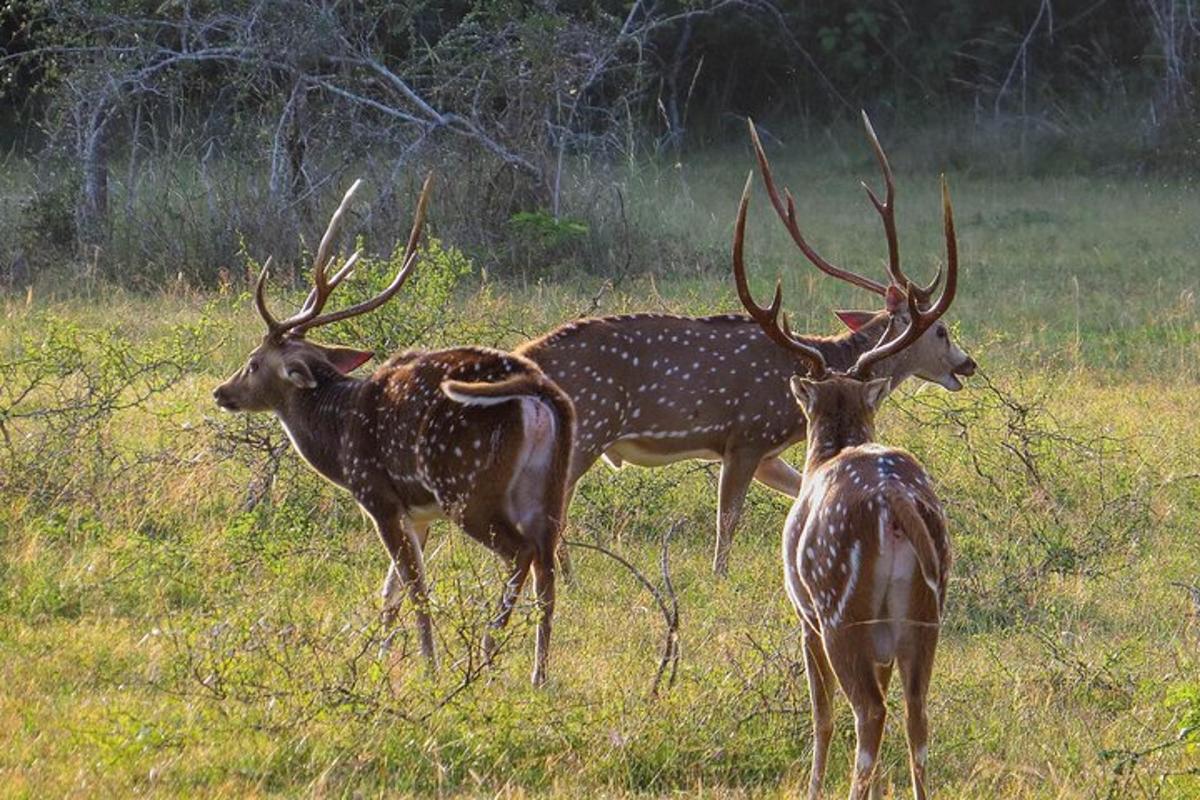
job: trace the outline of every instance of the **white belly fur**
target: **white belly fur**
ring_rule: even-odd
[[[614,469],[619,469],[627,462],[638,466],[649,467],[661,466],[684,460],[698,459],[713,461],[722,459],[718,453],[705,449],[686,450],[667,453],[657,452],[639,446],[635,440],[620,440],[612,445],[602,454],[602,458]]]

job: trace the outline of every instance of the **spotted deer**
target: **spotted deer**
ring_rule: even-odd
[[[912,783],[915,796],[924,799],[928,733],[926,702],[946,592],[950,555],[945,517],[926,471],[910,453],[875,443],[874,416],[891,387],[890,377],[873,377],[878,366],[916,344],[948,309],[957,288],[957,250],[951,206],[944,178],[942,192],[947,261],[946,284],[940,297],[927,307],[910,281],[905,288],[906,315],[902,321],[894,316],[875,345],[844,368],[832,370],[821,349],[790,332],[785,317],[780,317],[781,289],[767,308],[756,305],[746,286],[743,250],[750,185],[748,178],[739,206],[733,246],[733,266],[742,303],[770,338],[808,364],[807,376],[793,376],[789,387],[808,424],[803,486],[785,523],[782,549],[786,592],[801,619],[807,676],[814,719],[814,746],[808,797],[819,798],[833,726],[832,703],[835,684],[840,686],[854,708],[857,750],[850,798],[865,798],[873,781],[886,713],[885,698],[893,667],[898,666],[903,686]]]
[[[784,450],[805,439],[805,419],[788,390],[789,378],[808,369],[805,361],[767,336],[753,320],[740,314],[693,318],[657,313],[576,320],[519,347],[516,352],[532,360],[574,400],[577,417],[574,447],[568,478],[568,497],[581,476],[601,457],[614,469],[628,463],[652,468],[688,458],[721,461],[713,570],[726,575],[732,541],[752,479],[793,498],[801,487],[801,475],[780,456]],[[781,199],[756,132],[751,123],[752,140],[771,200],[800,250],[820,271],[885,297],[885,308],[879,312],[835,311],[848,330],[837,336],[803,336],[836,369],[847,369],[874,346],[889,325],[906,323],[908,313],[902,300],[907,279],[901,271],[894,215],[895,182],[886,156],[864,114],[868,137],[883,173],[887,193],[882,201],[868,188],[869,197],[882,218],[889,251],[887,286],[835,266],[817,254],[800,232],[791,195]],[[910,347],[878,362],[874,372],[890,378],[894,386],[913,375],[956,392],[963,387],[960,378],[974,373],[976,363],[952,341],[948,328],[939,322]],[[922,306],[926,304],[938,281],[925,288],[913,288]]]
[[[302,458],[326,479],[349,492],[372,520],[392,562],[383,588],[385,623],[393,622],[405,587],[414,604],[420,647],[432,667],[436,663],[422,550],[429,524],[446,517],[508,562],[510,569],[491,630],[505,626],[531,568],[541,615],[537,631],[533,683],[544,683],[555,600],[555,553],[564,517],[565,485],[574,420],[571,401],[528,359],[489,349],[469,347],[395,355],[364,379],[349,374],[374,356],[369,352],[317,344],[305,337],[314,328],[371,311],[386,302],[402,288],[415,263],[431,185],[425,181],[401,267],[389,285],[375,297],[343,310],[321,313],[333,290],[352,270],[360,254],[355,252],[331,278],[326,275],[339,225],[361,181],[351,186],[333,216],[315,257],[312,289],[300,311],[278,322],[267,309],[263,291],[270,261],[259,276],[254,300],[268,330],[243,367],[213,392],[217,404],[228,411],[273,411]],[[490,633],[482,645],[489,659],[493,650]]]

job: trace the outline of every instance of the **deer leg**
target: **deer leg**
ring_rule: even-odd
[[[828,749],[834,728],[832,702],[836,686],[835,677],[818,634],[805,626],[804,635],[804,646],[806,673],[808,680],[813,719],[813,753],[808,795],[810,800],[819,798],[825,772]]]
[[[851,800],[865,800],[872,787],[886,715],[886,707],[873,660],[861,637],[842,634],[835,639],[825,638],[826,651],[841,686],[848,696],[855,715],[857,748],[850,794]]]
[[[564,580],[569,585],[574,584],[575,572],[568,547],[560,535],[557,546],[556,558]],[[563,513],[566,517],[577,484],[578,476],[573,475],[568,481],[564,492]],[[561,526],[565,531],[565,518]]]
[[[756,470],[754,476],[756,480],[770,488],[794,499],[799,493],[802,485],[802,474],[781,458],[777,456],[762,460]]]
[[[534,686],[542,686],[546,679],[550,640],[556,593],[555,580],[555,567],[553,553],[545,553],[539,552],[533,562],[533,570],[538,603],[541,616],[537,632],[534,667],[531,680]]]
[[[380,536],[392,557],[392,565],[397,571],[401,582],[408,590],[414,604],[417,629],[421,652],[426,658],[431,669],[437,668],[431,620],[429,612],[429,602],[424,573],[424,565],[419,536],[416,528],[408,518],[399,512],[391,512],[372,515]]]
[[[912,646],[904,649],[898,656],[905,703],[906,729],[910,760],[910,770],[914,797],[920,800],[926,798],[926,766],[928,747],[928,725],[926,702],[937,638],[936,629],[913,634]]]
[[[713,571],[718,575],[724,576],[728,574],[728,561],[734,533],[738,524],[749,484],[759,463],[758,455],[740,451],[726,453],[723,461],[720,476],[717,521],[717,535],[714,554]]]
[[[382,589],[383,607],[381,618],[384,625],[389,627],[394,624],[395,619],[403,603],[403,594],[400,590],[403,582],[395,562],[396,554],[389,551],[389,554],[392,558]],[[420,550],[423,552],[427,539],[430,522],[414,526]]]
[[[493,632],[503,629],[508,623],[514,607],[528,576],[533,558],[533,551],[520,553],[511,563],[512,568],[504,586],[498,608],[498,613],[489,624],[489,630],[484,634],[482,646],[485,662],[490,664],[495,652]]]
[[[894,662],[885,664],[875,664],[875,677],[885,704],[893,670]],[[876,768],[870,791],[870,799],[879,800],[884,796],[884,775],[882,770]]]

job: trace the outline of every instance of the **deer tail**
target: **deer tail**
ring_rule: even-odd
[[[468,382],[449,379],[441,382],[441,390],[450,399],[467,406],[492,406],[515,400],[531,398],[542,402],[552,410],[556,419],[555,448],[551,473],[562,478],[548,481],[553,495],[548,501],[559,529],[566,519],[566,477],[569,472],[575,425],[575,412],[573,402],[559,386],[538,371],[530,371],[496,382]]]
[[[458,403],[470,406],[490,406],[544,394],[542,384],[546,383],[546,379],[539,375],[525,373],[494,382],[472,382],[449,379],[441,382],[441,389],[446,396]]]
[[[904,491],[894,487],[890,487],[884,490],[888,508],[894,516],[897,525],[913,548],[924,580],[936,597],[940,595],[939,590],[941,576],[941,563],[928,528],[915,503]]]

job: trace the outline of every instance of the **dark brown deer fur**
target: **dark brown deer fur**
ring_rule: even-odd
[[[511,568],[492,627],[505,625],[531,568],[541,609],[533,681],[544,682],[555,597],[555,553],[564,519],[565,479],[569,463],[574,414],[569,399],[528,359],[488,349],[468,347],[395,355],[365,379],[348,374],[373,356],[368,352],[317,345],[302,338],[309,328],[350,315],[343,311],[317,317],[327,297],[348,269],[327,280],[323,273],[329,258],[318,255],[314,292],[299,315],[277,324],[259,301],[270,330],[242,368],[213,392],[219,406],[230,411],[272,411],[301,455],[319,474],[350,492],[373,521],[392,561],[384,589],[386,617],[392,619],[401,599],[399,585],[405,586],[414,601],[421,649],[433,663],[434,647],[422,553],[426,530],[433,519],[448,518],[508,562]],[[426,185],[402,274],[381,297],[350,310],[356,314],[379,305],[399,288],[412,265],[428,190]]]

